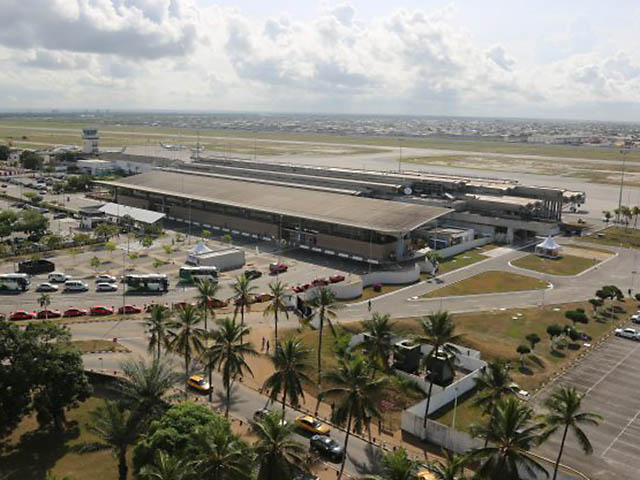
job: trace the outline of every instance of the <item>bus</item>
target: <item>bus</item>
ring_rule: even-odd
[[[218,269],[214,266],[182,266],[179,271],[179,276],[182,281],[187,282],[193,282],[198,279],[202,279],[206,278],[210,280],[215,283],[219,282],[218,281]]]
[[[127,291],[144,293],[142,292],[157,293],[166,293],[169,288],[169,281],[167,275],[163,274],[128,274],[124,276],[124,281]]]
[[[10,274],[0,274],[0,291],[23,292],[29,289],[31,282],[30,275],[23,273],[14,273]]]

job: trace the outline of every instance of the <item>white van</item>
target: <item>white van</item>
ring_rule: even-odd
[[[61,272],[52,272],[48,274],[48,281],[51,282],[61,283],[65,282],[69,279],[68,275],[65,274]]]
[[[64,284],[64,291],[69,292],[85,292],[89,290],[89,288],[87,284],[79,280],[67,280]]]

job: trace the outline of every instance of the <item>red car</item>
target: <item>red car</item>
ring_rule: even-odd
[[[285,272],[288,270],[288,266],[284,263],[271,263],[269,266],[269,270],[271,274],[277,274]]]
[[[126,306],[119,307],[118,310],[118,314],[134,314],[141,313],[142,309],[134,305],[124,305]]]
[[[336,274],[332,276],[329,278],[330,283],[336,283],[341,282],[345,280],[345,276],[340,274]]]
[[[42,310],[37,313],[36,318],[41,319],[43,319],[58,318],[62,316],[62,312],[58,310]]]
[[[329,284],[329,281],[325,278],[318,278],[314,280],[313,279],[312,286],[325,286]]]
[[[227,306],[228,302],[225,301],[220,299],[215,298],[211,298],[208,302],[208,306],[211,308],[222,308]]]
[[[111,308],[99,305],[97,305],[90,308],[90,315],[95,316],[104,316],[113,314],[113,309]]]
[[[72,307],[64,311],[62,316],[65,317],[74,317],[85,316],[88,314],[87,310],[80,309],[78,308]]]
[[[254,301],[258,303],[267,302],[274,298],[273,297],[270,293],[261,293],[254,296]]]
[[[36,315],[35,312],[28,312],[24,310],[18,310],[16,311],[11,313],[9,318],[11,319],[9,320],[29,320],[35,318]]]
[[[184,309],[188,303],[189,302],[177,302],[173,304],[173,310],[175,310]]]
[[[295,293],[300,293],[304,291],[303,285],[299,284],[292,287],[292,288]]]

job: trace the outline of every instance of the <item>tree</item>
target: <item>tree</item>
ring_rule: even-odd
[[[274,344],[278,346],[278,318],[279,312],[283,312],[288,320],[288,313],[284,299],[287,294],[287,284],[280,281],[280,279],[269,283],[269,289],[272,296],[273,297],[263,314],[265,316],[274,315]]]
[[[367,351],[371,359],[374,366],[373,373],[376,368],[380,368],[385,372],[388,367],[388,360],[391,349],[392,329],[394,324],[390,322],[390,318],[389,314],[381,314],[374,312],[371,319],[367,320],[363,323],[365,337],[363,342],[363,346]]]
[[[447,452],[449,451],[443,451],[445,461],[443,462],[438,460],[433,466],[436,472],[442,480],[463,480],[464,469],[467,462],[467,456]]]
[[[636,206],[635,206],[631,208],[631,213],[634,218],[634,229],[637,228],[638,217],[640,214],[640,207]]]
[[[101,222],[96,226],[94,230],[94,234],[96,238],[101,239],[108,241],[119,233],[119,229],[116,225],[106,222]]]
[[[196,281],[196,287],[197,291],[195,299],[197,307],[199,308],[202,313],[204,320],[204,330],[208,333],[208,317],[210,313],[213,320],[215,317],[215,313],[211,303],[214,300],[219,288],[218,284],[213,282],[210,279],[206,278]],[[208,377],[209,385],[212,385],[212,373],[211,368],[208,368]],[[209,394],[209,401],[212,402],[213,389],[210,387]]]
[[[576,391],[574,387],[557,387],[545,401],[544,404],[548,411],[544,418],[544,422],[546,427],[543,433],[543,439],[547,439],[560,428],[563,428],[563,434],[560,447],[554,469],[553,480],[556,480],[558,470],[563,452],[566,439],[569,429],[573,433],[584,453],[588,455],[592,453],[593,449],[589,439],[585,432],[580,427],[580,425],[590,425],[597,426],[602,419],[600,415],[593,413],[581,411],[581,403],[583,396]]]
[[[445,311],[441,311],[434,314],[429,315],[421,320],[421,327],[424,334],[416,339],[418,342],[431,344],[433,348],[424,358],[424,362],[428,370],[430,360],[440,353],[444,353],[447,359],[459,352],[453,344],[461,339],[460,335],[455,334],[455,325],[449,313]],[[433,376],[429,374],[429,379],[430,383],[423,422],[423,428],[426,428],[432,394],[433,382]]]
[[[593,298],[588,300],[591,305],[593,309],[593,313],[595,316],[596,310],[604,304],[603,300],[599,298]]]
[[[209,239],[211,236],[211,231],[206,229],[203,229],[201,233],[203,239]]]
[[[169,346],[170,332],[173,322],[171,312],[168,308],[162,305],[156,304],[151,309],[149,318],[144,321],[145,331],[149,337],[148,350],[149,353],[155,352],[155,359],[160,359],[163,346],[166,350]]]
[[[49,294],[43,293],[38,297],[38,304],[42,310],[46,309],[50,306],[51,302],[51,298]],[[49,319],[48,318],[48,312],[45,312],[45,320]]]
[[[474,405],[479,406],[485,415],[491,415],[499,401],[512,395],[517,392],[517,388],[513,383],[508,366],[503,360],[491,360],[476,380],[476,387],[478,391]]]
[[[550,338],[551,344],[551,349],[554,350],[555,348],[555,339],[562,334],[564,330],[563,327],[557,324],[552,324],[547,327],[546,331]]]
[[[516,350],[520,357],[521,366],[524,370],[524,359],[525,355],[527,355],[532,352],[531,351],[530,347],[527,345],[519,345]]]
[[[54,234],[53,234],[43,237],[42,241],[46,246],[48,249],[53,250],[60,248],[61,245],[63,241],[64,240],[62,236]]]
[[[624,299],[624,295],[620,289],[614,285],[604,285],[601,289],[597,290],[595,294],[603,303],[607,300],[611,300],[610,310],[611,308],[611,318],[614,319],[614,300],[622,301]]]
[[[37,170],[41,168],[43,163],[43,158],[39,155],[34,152],[27,150],[25,150],[20,154],[19,161],[23,168],[31,170]]]
[[[417,480],[418,463],[409,457],[405,448],[399,448],[389,451],[381,451],[380,456],[377,462],[380,466],[381,473],[379,475],[364,477],[368,480]]]
[[[206,349],[204,356],[206,365],[209,370],[215,367],[222,370],[223,384],[226,390],[226,400],[225,415],[228,419],[229,412],[231,389],[237,377],[242,375],[246,372],[253,376],[252,370],[246,362],[245,357],[258,355],[251,344],[247,342],[243,342],[244,335],[248,335],[251,330],[247,327],[236,324],[235,319],[224,318],[218,322],[218,328],[212,332],[211,337],[214,343]]]
[[[158,269],[167,263],[157,258],[154,258],[153,262],[152,263],[153,268],[157,271],[160,270]]]
[[[339,306],[336,302],[336,297],[332,290],[326,287],[321,287],[313,292],[309,305],[314,311],[313,316],[317,318],[319,322],[318,335],[317,364],[317,382],[318,390],[322,392],[322,346],[325,320],[327,322],[333,335],[335,336],[335,330],[332,321],[337,315],[337,311]],[[320,399],[319,397],[315,410],[316,415],[319,408]]]
[[[153,244],[153,238],[149,236],[144,236],[141,241],[141,245],[146,249],[151,247]]]
[[[230,432],[228,428],[222,428],[217,424],[210,424],[206,426],[198,428],[194,440],[199,451],[195,464],[200,477],[212,480],[250,480],[252,476],[254,456],[249,445]]]
[[[34,210],[25,210],[20,213],[20,219],[16,226],[16,230],[24,232],[28,234],[39,235],[41,236],[43,232],[49,228],[49,220],[41,213]]]
[[[536,333],[530,333],[524,338],[530,343],[531,347],[531,350],[534,351],[535,349],[536,344],[540,342],[541,340],[540,336]]]
[[[240,311],[241,321],[241,325],[244,326],[244,317],[245,311],[250,311],[251,307],[252,299],[256,286],[251,285],[251,280],[243,274],[236,277],[232,286],[233,296],[235,304],[234,313],[234,319]]]
[[[117,247],[114,241],[107,241],[104,246],[105,249],[109,252],[110,256],[112,256]]]
[[[272,401],[276,401],[278,396],[282,393],[282,416],[284,416],[287,397],[292,405],[297,408],[300,398],[304,399],[304,394],[302,386],[303,383],[311,383],[310,379],[305,372],[310,351],[306,349],[301,341],[290,336],[281,344],[276,345],[274,352],[270,359],[274,369],[274,373],[264,381],[263,388],[269,392],[269,396]]]
[[[87,429],[99,438],[100,442],[82,445],[81,450],[85,452],[98,450],[111,449],[118,462],[118,480],[127,480],[128,467],[126,458],[128,447],[133,445],[141,432],[141,423],[138,418],[129,411],[122,408],[115,402],[106,400],[105,404],[90,412],[90,422]]]
[[[125,377],[116,384],[116,390],[124,405],[136,415],[145,420],[160,417],[168,407],[167,398],[167,393],[176,384],[180,377],[165,360],[155,358],[149,362],[129,360],[121,363],[120,367]]]
[[[193,477],[194,471],[189,462],[179,458],[172,456],[161,450],[156,453],[153,463],[144,466],[139,473],[139,477],[143,480],[188,480]]]
[[[96,256],[94,255],[90,260],[90,265],[97,273],[98,268],[100,267],[101,263],[100,259]]]
[[[10,148],[6,145],[0,145],[0,161],[7,161],[9,158],[10,152]]]
[[[178,310],[178,317],[171,327],[170,335],[170,346],[171,350],[184,356],[185,364],[185,377],[189,377],[189,367],[193,356],[199,354],[203,351],[203,343],[206,333],[200,326],[202,319],[197,308],[190,304],[186,304]]]
[[[337,370],[330,372],[327,378],[332,387],[322,392],[320,397],[335,396],[339,403],[335,407],[332,414],[332,420],[339,425],[346,425],[345,429],[346,433],[344,447],[344,453],[338,479],[342,478],[347,455],[349,438],[353,427],[360,434],[364,425],[368,425],[370,418],[379,418],[380,414],[378,410],[374,399],[382,387],[384,379],[380,377],[376,379],[372,378],[368,369],[367,362],[362,358],[354,358],[347,362],[341,361]]]
[[[605,223],[607,223],[611,220],[612,216],[612,213],[609,211],[605,211],[601,212],[603,213]]]
[[[275,412],[270,412],[262,421],[251,424],[258,438],[254,448],[258,461],[258,473],[257,480],[280,480],[293,477],[292,465],[301,464],[306,450],[304,446],[292,439],[293,427],[291,423],[282,422],[282,416]]]
[[[225,234],[222,238],[223,242],[229,244],[231,244],[233,240],[231,235],[227,234]]]
[[[479,462],[479,466],[476,471],[476,478],[490,480],[496,479],[507,480],[519,480],[525,478],[537,478],[538,475],[547,476],[546,470],[534,459],[528,454],[528,450],[539,442],[543,423],[533,423],[534,414],[531,408],[519,402],[517,398],[509,397],[498,402],[489,421],[484,425],[474,425],[473,432],[478,438],[484,438],[486,442],[484,447],[472,450],[469,456],[471,460]]]
[[[196,441],[196,435],[199,428],[206,428],[212,425],[227,432],[231,436],[231,430],[228,422],[220,415],[212,411],[208,407],[190,402],[182,402],[171,406],[159,419],[152,421],[146,429],[145,434],[137,442],[134,449],[133,462],[134,472],[138,472],[143,466],[153,463],[155,453],[161,450],[174,457],[188,459],[196,459],[202,451]]]
[[[588,323],[588,318],[583,309],[578,309],[576,310],[570,310],[565,313],[565,317],[572,321],[573,326],[575,327],[576,323],[584,323],[584,324]]]

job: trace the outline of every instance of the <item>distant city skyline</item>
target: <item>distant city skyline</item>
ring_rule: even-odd
[[[640,4],[624,0],[613,5],[595,1],[537,2],[404,0],[398,8],[381,1],[314,2],[203,0],[6,0],[0,6],[0,109],[4,111],[93,110],[329,113],[566,119],[634,122],[640,120],[640,53],[636,47],[640,15]]]

